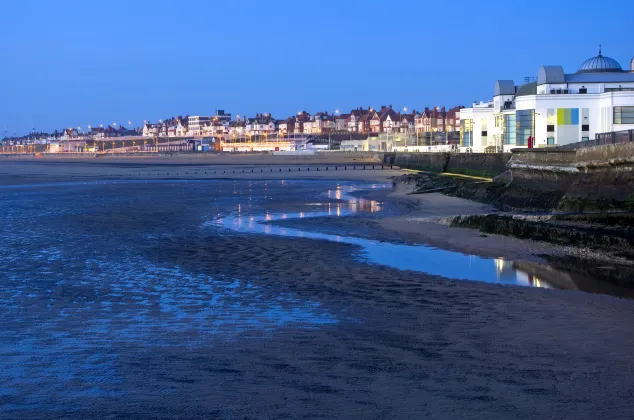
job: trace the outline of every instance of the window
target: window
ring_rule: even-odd
[[[553,124],[549,124],[548,126],[547,124],[547,132],[554,132],[555,130],[555,126]]]
[[[522,146],[527,146],[529,137],[534,137],[534,110],[520,110],[516,112],[516,137],[517,145]]]
[[[588,124],[584,124],[583,126],[582,124],[582,131],[589,131],[589,126]]]
[[[622,107],[618,106],[614,108],[614,124],[634,124],[634,106],[624,106]]]
[[[611,92],[628,91],[634,91],[634,88],[625,88],[619,87],[621,88],[605,88],[605,92]]]
[[[461,146],[466,147],[471,147],[473,142],[473,120],[469,119],[461,120],[460,123],[461,128],[460,132],[461,136]]]
[[[580,88],[579,91],[580,94],[587,94],[587,88],[583,87],[584,88]]]
[[[554,145],[555,143],[555,138],[553,137],[548,137],[547,140],[547,145]]]
[[[483,137],[487,137],[487,131],[481,131],[481,136]]]
[[[516,114],[509,114],[504,116],[503,135],[504,144],[511,145],[516,145]]]
[[[582,142],[584,142],[589,141],[589,137],[582,137]]]

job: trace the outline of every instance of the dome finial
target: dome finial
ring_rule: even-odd
[[[600,43],[599,48],[599,54],[597,55],[602,56],[602,46]]]

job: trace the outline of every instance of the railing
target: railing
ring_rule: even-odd
[[[625,130],[623,131],[601,133],[597,133],[594,140],[590,140],[573,143],[557,147],[557,149],[577,149],[612,144],[616,144],[634,142],[634,130]]]

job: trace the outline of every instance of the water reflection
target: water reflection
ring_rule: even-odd
[[[525,272],[517,268],[514,262],[505,260],[500,258],[494,260],[498,282],[505,283],[512,283],[514,280],[518,285],[544,288],[553,288],[550,284],[534,275]]]
[[[412,245],[398,244],[362,238],[304,231],[299,229],[275,226],[265,222],[282,220],[282,214],[268,214],[261,216],[253,216],[248,224],[242,224],[242,216],[236,215],[215,220],[207,224],[230,229],[234,231],[292,237],[318,239],[355,245],[362,248],[357,257],[365,262],[388,266],[403,270],[411,270],[450,278],[537,287],[551,287],[546,282],[516,269],[512,262],[501,259],[483,258],[435,248],[424,245]],[[286,219],[323,217],[330,215],[330,211],[319,212],[284,214]],[[349,215],[358,210],[352,206],[348,209],[343,209],[337,204],[337,216]]]
[[[393,267],[398,269],[415,271],[452,278],[534,287],[553,288],[552,284],[548,280],[522,270],[513,262],[502,259],[483,258],[435,248],[424,245],[408,245],[355,237],[312,232],[294,228],[276,226],[269,223],[279,220],[312,218],[329,216],[334,217],[347,216],[356,213],[371,213],[383,211],[383,204],[378,201],[353,197],[352,193],[360,189],[356,187],[338,185],[333,189],[328,189],[323,195],[338,201],[321,203],[307,203],[308,206],[320,207],[324,211],[272,213],[267,212],[263,215],[248,216],[249,223],[243,223],[243,216],[239,212],[228,217],[219,218],[209,224],[241,232],[276,235],[280,236],[318,239],[355,245],[362,248],[357,257],[365,262]],[[385,188],[385,185],[373,185],[372,188]]]

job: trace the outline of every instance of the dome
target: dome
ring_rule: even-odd
[[[601,54],[601,50],[599,50],[598,56],[590,58],[583,63],[577,72],[578,73],[588,73],[611,72],[623,72],[621,65],[615,60],[609,57],[606,57]]]

